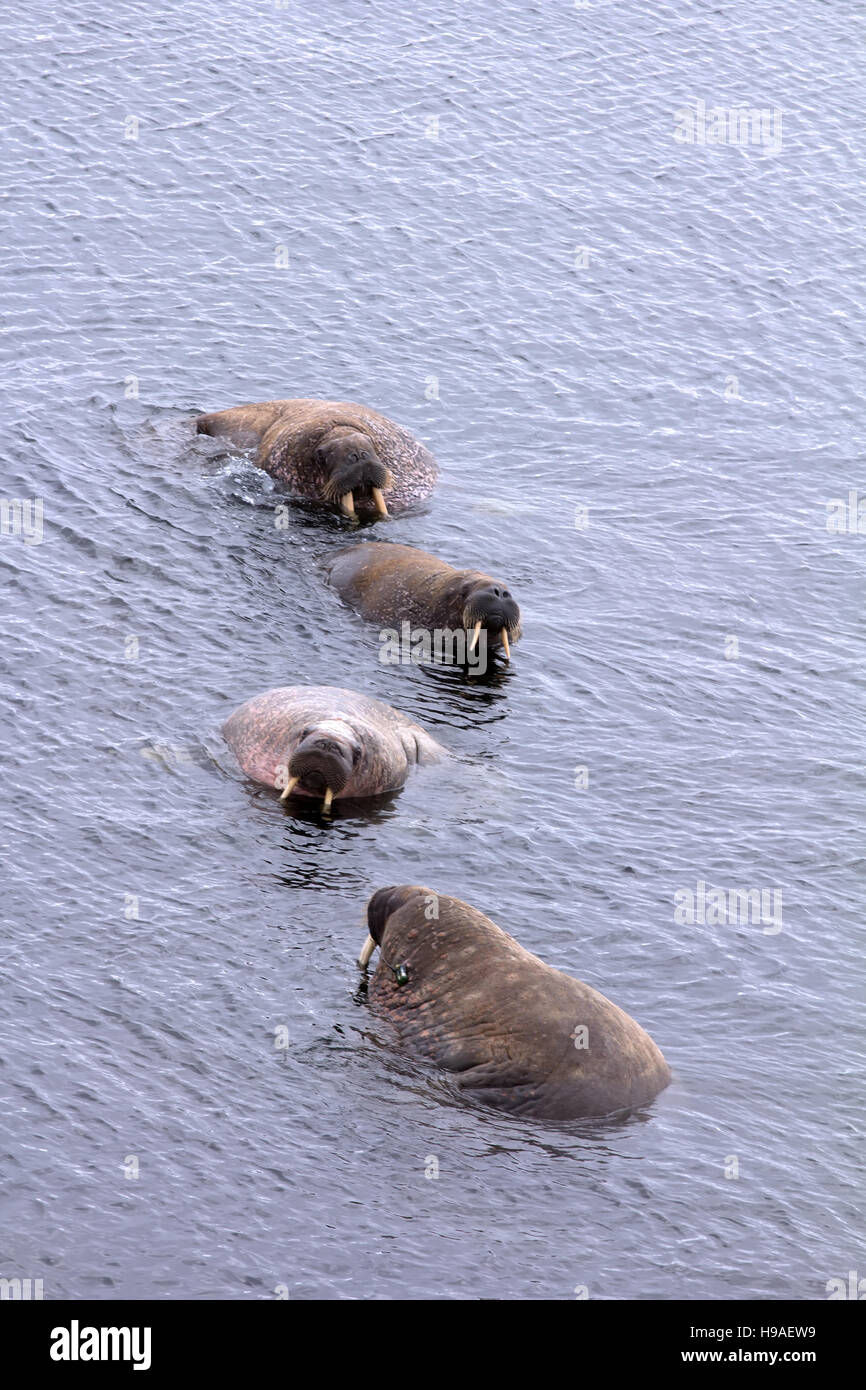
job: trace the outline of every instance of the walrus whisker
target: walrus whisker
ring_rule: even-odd
[[[289,780],[285,788],[280,797],[281,802],[286,800],[291,794],[299,779],[297,776],[292,776]]]
[[[509,645],[507,628],[503,627],[501,631],[501,639],[504,650],[505,651],[506,659],[510,660],[511,654]]]
[[[382,490],[380,487],[373,487],[371,490],[377,509],[380,515],[387,518],[389,514]]]
[[[343,495],[340,500],[342,509],[345,514],[351,517],[356,516],[353,494],[351,490]]]
[[[479,637],[482,626],[482,621],[479,619],[475,624],[472,636],[469,645],[468,650],[470,654],[473,653],[474,649]]]

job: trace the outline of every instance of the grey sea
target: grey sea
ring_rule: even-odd
[[[850,3],[575,3],[221,0],[221,4],[34,0],[2,9],[2,232],[3,940],[0,959],[2,1278],[41,1280],[45,1299],[826,1299],[833,1280],[866,1279],[862,1172],[864,792],[864,106],[858,8]],[[645,1026],[672,1064],[673,1084],[641,1113],[558,1127],[506,1117],[461,1098],[451,1077],[396,1056],[366,1004],[355,963],[370,892],[407,881],[467,899],[541,957],[605,993]],[[324,584],[322,564],[353,536],[344,520],[297,507],[249,458],[193,433],[196,412],[292,395],[365,402],[411,429],[439,458],[442,481],[426,506],[364,535],[412,544],[506,579],[523,607],[525,635],[507,668],[479,680],[442,666],[382,663],[379,638]],[[385,699],[425,725],[455,756],[370,807],[299,813],[241,777],[218,733],[229,712],[259,690],[291,683],[342,684]]]

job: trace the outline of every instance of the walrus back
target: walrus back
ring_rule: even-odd
[[[402,619],[428,626],[446,626],[454,602],[446,597],[448,589],[461,575],[452,566],[434,556],[410,546],[379,542],[366,542],[342,550],[328,565],[329,581],[345,601],[369,621],[395,622]],[[437,616],[442,618],[441,624],[436,623]]]
[[[199,415],[196,422],[197,433],[226,438],[237,448],[247,449],[255,448],[278,417],[286,403],[281,400],[255,404],[248,404],[213,413]]]

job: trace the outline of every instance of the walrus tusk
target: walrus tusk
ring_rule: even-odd
[[[291,794],[299,779],[296,775],[290,778],[290,779],[280,797],[280,801],[286,800]]]
[[[321,813],[326,814],[330,812],[331,805],[333,798],[333,793],[331,789],[327,787]]]
[[[501,639],[507,660],[510,660],[510,650],[507,630],[504,626],[501,632]]]
[[[376,505],[378,513],[382,516],[388,518],[389,514],[382,490],[375,487],[371,489],[372,495]]]
[[[341,497],[341,508],[346,515],[352,517],[356,516],[354,503],[353,492],[349,491]]]
[[[377,944],[371,935],[368,934],[363,947],[358,958],[358,964],[360,968],[366,969]]]
[[[475,646],[478,640],[482,625],[482,621],[478,620],[475,625],[468,649],[470,654],[474,651]]]

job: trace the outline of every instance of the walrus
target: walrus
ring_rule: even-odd
[[[256,448],[255,463],[288,485],[299,497],[340,508],[345,515],[357,519],[359,514],[386,517],[418,503],[432,492],[439,472],[434,457],[406,429],[373,410],[357,404],[306,399],[291,399],[244,405],[197,417],[197,432],[227,438],[239,448]]]
[[[402,786],[412,765],[436,762],[446,755],[444,747],[404,714],[373,698],[343,688],[291,686],[273,689],[252,698],[236,710],[222,726],[222,733],[244,772],[253,780],[281,790],[280,801],[292,796],[323,799],[322,812],[329,813],[334,798],[361,798],[387,793]]]
[[[472,654],[483,627],[488,644],[501,649],[510,660],[510,643],[518,641],[522,631],[519,607],[505,584],[478,570],[460,570],[426,552],[407,545],[368,541],[341,550],[327,566],[329,580],[345,600],[365,618],[395,627],[404,621],[430,631],[465,630],[469,638],[468,653]]]
[[[381,888],[370,899],[367,912],[368,936],[357,962],[364,970],[378,945],[379,961],[367,993],[372,1008],[391,1022],[400,1046],[413,1056],[429,1060],[458,1075],[457,1087],[468,1095],[514,1115],[557,1121],[602,1115],[645,1105],[670,1083],[670,1068],[649,1035],[629,1016],[593,988],[543,963],[483,914],[462,901],[416,884]]]

